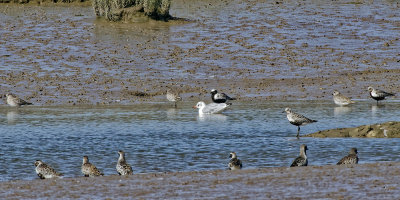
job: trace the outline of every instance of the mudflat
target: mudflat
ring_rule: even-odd
[[[341,1],[327,2],[323,1],[303,2],[225,1],[191,1],[173,0],[170,11],[171,15],[188,20],[163,22],[147,20],[136,23],[111,23],[95,17],[93,9],[87,4],[47,4],[42,6],[35,4],[5,4],[0,7],[0,74],[1,93],[12,92],[36,105],[129,104],[139,101],[164,101],[167,87],[173,87],[181,92],[184,100],[208,99],[210,90],[215,88],[243,100],[278,99],[331,99],[333,89],[353,98],[368,99],[367,87],[371,86],[395,93],[399,93],[400,78],[399,39],[398,35],[400,24],[398,16],[399,4],[394,1],[385,1],[381,3]]]
[[[398,189],[400,185],[398,179],[400,172],[400,163],[383,162],[385,163],[362,164],[343,166],[332,165],[328,166],[314,166],[291,168],[286,167],[253,169],[246,169],[235,171],[224,170],[166,173],[137,174],[130,176],[110,176],[91,178],[86,177],[41,180],[0,182],[1,193],[0,198],[5,199],[19,199],[36,198],[55,199],[59,198],[106,199],[283,199],[350,199],[354,198],[367,199],[400,199],[400,193]]]

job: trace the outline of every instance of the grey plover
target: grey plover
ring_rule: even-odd
[[[300,154],[292,163],[290,167],[305,166],[309,165],[308,164],[308,159],[306,153],[307,149],[308,151],[307,145],[303,144],[300,147]]]
[[[368,90],[371,98],[377,101],[377,105],[380,100],[384,100],[386,98],[384,97],[395,96],[395,94],[386,92],[382,90],[376,89],[375,89],[372,87],[368,87]]]
[[[235,152],[231,152],[229,157],[231,158],[229,164],[228,163],[229,170],[237,170],[242,168],[242,162],[238,159],[236,154]]]
[[[288,121],[293,125],[294,125],[298,127],[297,136],[295,137],[299,138],[300,126],[307,125],[307,124],[317,122],[317,120],[312,120],[300,114],[293,112],[290,108],[286,108],[284,112],[286,112]]]
[[[118,151],[119,156],[118,161],[116,167],[116,169],[119,175],[132,175],[133,173],[133,171],[130,165],[126,162],[125,158],[125,154],[124,151],[120,150],[121,151]]]
[[[355,148],[351,148],[348,155],[342,158],[337,164],[338,165],[354,164],[358,164],[359,159],[357,153],[358,155],[357,149]]]
[[[13,107],[18,107],[22,105],[31,105],[33,104],[17,97],[16,95],[9,93],[7,95],[6,93],[7,103],[7,104]]]
[[[215,114],[220,113],[230,106],[230,104],[222,103],[211,103],[206,105],[204,102],[200,101],[194,106],[192,107],[194,108],[198,108],[199,110],[199,114]]]
[[[333,97],[334,103],[340,106],[344,106],[355,103],[356,102],[352,101],[349,97],[343,95],[339,92],[335,90],[334,92],[333,90]]]
[[[37,175],[38,175],[40,179],[57,178],[61,177],[64,175],[62,174],[57,172],[52,168],[40,160],[36,160],[34,164],[36,166],[35,170]]]
[[[225,103],[230,100],[236,100],[236,98],[232,98],[227,95],[224,93],[217,93],[219,92],[215,89],[212,89],[211,92],[211,98],[214,103]]]
[[[180,93],[174,92],[170,89],[168,89],[166,95],[166,99],[167,97],[168,101],[174,102],[174,106],[176,109],[177,105],[177,101],[181,101],[182,99],[179,94]]]
[[[81,171],[84,175],[86,177],[103,176],[104,174],[99,171],[94,165],[89,162],[88,156],[83,156],[83,162],[81,167]]]

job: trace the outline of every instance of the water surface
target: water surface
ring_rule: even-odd
[[[330,101],[266,102],[235,102],[231,109],[220,115],[198,116],[197,111],[191,108],[196,102],[184,102],[176,109],[172,108],[171,104],[162,102],[125,106],[61,107],[42,107],[36,106],[19,108],[1,107],[0,112],[0,177],[0,181],[20,179],[36,179],[33,162],[37,159],[41,159],[69,177],[81,176],[80,167],[83,155],[88,155],[91,162],[107,175],[116,174],[115,166],[118,158],[118,150],[125,150],[128,161],[133,167],[135,173],[221,169],[227,169],[229,152],[235,151],[243,162],[245,168],[289,166],[291,162],[298,154],[300,144],[308,144],[309,165],[318,165],[335,164],[341,157],[345,156],[351,147],[357,147],[359,151],[360,163],[368,163],[386,161],[399,161],[400,139],[386,138],[377,139],[369,138],[302,138],[298,140],[295,137],[297,128],[289,123],[283,111],[286,106],[319,122],[302,127],[301,135],[331,128],[348,127],[397,120],[400,113],[400,102],[385,102],[378,106],[372,101],[361,101],[350,107],[337,107]]]

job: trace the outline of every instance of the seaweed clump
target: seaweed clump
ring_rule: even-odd
[[[145,17],[149,17],[153,19],[160,20],[168,20],[173,18],[169,13],[170,5],[172,0],[93,0],[92,3],[94,11],[97,16],[102,16],[111,21],[131,20],[135,18]]]

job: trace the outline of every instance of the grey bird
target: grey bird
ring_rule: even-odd
[[[133,173],[132,167],[126,162],[125,157],[125,152],[121,150],[119,152],[118,150],[119,158],[116,167],[116,169],[119,175],[132,175]]]
[[[81,167],[81,171],[84,175],[86,177],[103,176],[104,174],[99,171],[96,167],[96,166],[90,163],[88,157],[89,156],[83,156],[83,162]]]
[[[354,104],[356,102],[352,101],[349,97],[343,95],[339,92],[335,90],[334,92],[333,90],[333,97],[334,103],[340,106],[345,106],[350,104]]]
[[[293,125],[297,126],[298,127],[297,136],[295,137],[299,138],[300,126],[306,125],[312,123],[317,122],[317,120],[312,120],[300,114],[293,112],[290,108],[286,108],[284,112],[286,112],[288,121]]]
[[[217,93],[219,92],[215,89],[212,89],[211,92],[211,98],[214,103],[225,103],[230,100],[236,100],[236,98],[229,97],[229,96],[224,93]]]
[[[34,164],[36,166],[35,170],[37,175],[38,175],[40,179],[58,178],[59,178],[63,176],[63,174],[57,172],[51,167],[46,164],[40,160],[36,160]]]
[[[231,152],[229,157],[231,158],[229,163],[228,166],[229,170],[237,170],[242,168],[242,162],[238,159],[236,154],[235,152]]]
[[[31,103],[19,98],[16,95],[9,93],[7,95],[6,93],[7,103],[7,104],[13,107],[20,107],[22,105],[32,105],[32,103]]]
[[[166,99],[167,97],[168,101],[174,102],[174,106],[176,109],[177,105],[177,101],[181,101],[182,99],[179,93],[178,92],[174,92],[170,89],[168,89],[166,95]]]
[[[357,149],[355,148],[351,148],[348,155],[342,158],[337,164],[338,165],[354,164],[358,164],[359,159],[357,153],[358,155]]]
[[[377,105],[380,100],[384,100],[386,98],[384,97],[395,96],[395,94],[386,92],[382,90],[376,89],[375,89],[372,87],[368,87],[368,90],[371,98],[377,101]]]
[[[305,166],[309,165],[308,164],[308,159],[306,153],[307,149],[308,151],[307,145],[303,144],[300,147],[300,154],[292,163],[290,167]]]

